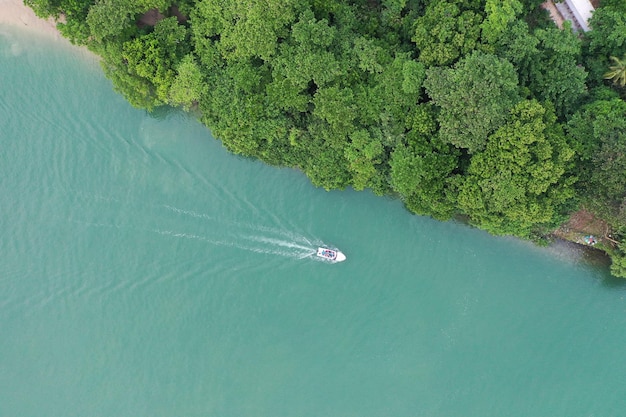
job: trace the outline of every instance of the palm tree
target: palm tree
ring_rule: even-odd
[[[614,65],[609,66],[609,71],[603,75],[605,79],[611,79],[615,85],[622,87],[626,86],[626,53],[621,60],[616,57],[612,56],[610,58],[614,63]]]

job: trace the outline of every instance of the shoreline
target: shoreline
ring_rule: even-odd
[[[8,28],[13,28],[27,32],[34,35],[43,37],[56,43],[72,48],[75,52],[77,56],[81,56],[91,61],[99,62],[100,57],[91,51],[85,46],[72,44],[69,40],[62,36],[56,26],[57,22],[52,18],[42,19],[37,16],[32,9],[25,5],[22,0],[0,0],[0,35],[10,34],[11,31],[7,32]]]
[[[61,39],[65,40],[57,29],[55,20],[51,18],[46,20],[37,17],[32,9],[23,4],[22,0],[0,0],[0,25],[8,25],[16,27],[21,27],[30,31],[45,35],[53,39],[57,40]]]
[[[56,26],[57,22],[53,18],[43,19],[36,16],[33,10],[24,4],[22,0],[0,0],[0,35],[3,27],[21,28],[30,33],[37,34],[72,47],[80,53],[84,53],[86,57],[98,60],[101,58],[84,46],[76,46],[63,37]],[[579,225],[573,226],[571,220],[563,224],[555,231],[545,237],[558,239],[556,246],[562,247],[565,243],[580,246],[581,249],[588,252],[590,258],[610,257],[609,252],[598,247],[592,247],[586,244],[581,240],[583,236],[589,235],[597,237],[608,245],[612,244],[606,239],[609,229],[608,225],[599,224],[591,214],[591,219],[584,218],[585,222],[579,219]],[[573,218],[579,212],[571,213]],[[549,1],[544,4],[551,4]]]

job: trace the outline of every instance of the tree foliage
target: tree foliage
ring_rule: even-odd
[[[499,37],[523,10],[523,5],[517,0],[486,0],[485,7],[486,18],[481,25],[482,32],[482,36],[487,42],[492,43],[496,42]]]
[[[617,277],[626,278],[626,244],[621,243],[615,251],[611,254],[611,258],[612,262],[610,269],[612,274]]]
[[[472,156],[468,172],[460,188],[458,199],[459,206],[470,218],[472,222],[495,234],[511,234],[528,237],[536,226],[552,224],[558,217],[560,206],[573,196],[572,178],[563,178],[575,153],[567,144],[561,127],[556,123],[556,117],[538,102],[525,100],[519,103],[512,109],[510,120],[495,132],[489,136],[485,150]]]
[[[455,213],[454,195],[451,185],[454,171],[459,165],[459,152],[450,146],[436,139],[436,129],[435,112],[431,105],[421,105],[408,117],[408,126],[410,130],[406,137],[406,141],[395,148],[391,157],[391,183],[395,191],[401,195],[408,209],[417,214],[427,214],[440,219],[448,219]]]
[[[99,0],[90,8],[86,18],[86,22],[89,27],[91,35],[95,41],[100,42],[118,40],[126,40],[136,33],[137,27],[135,24],[136,16],[140,10],[134,3],[129,3],[124,0]]]
[[[156,103],[165,104],[169,103],[170,90],[176,74],[175,70],[181,60],[188,52],[187,29],[183,26],[178,24],[176,17],[171,17],[162,20],[156,24],[153,32],[126,42],[122,46],[122,56],[128,73],[144,80],[151,85],[150,91],[155,97]]]
[[[174,105],[179,105],[188,110],[199,102],[206,89],[206,84],[201,70],[192,54],[187,54],[181,61],[177,68],[177,73],[170,89],[170,102]]]
[[[587,76],[585,69],[578,65],[581,58],[581,43],[579,38],[568,29],[562,30],[552,27],[553,28],[535,30],[535,35],[539,41],[538,48],[539,52],[533,61],[529,83],[530,90],[534,93],[534,97],[542,101],[550,101],[555,107],[558,116],[563,117],[574,112],[581,103],[582,98],[586,91],[585,81]]]
[[[480,35],[480,25],[482,21],[482,16],[471,10],[463,10],[457,2],[446,0],[430,2],[424,14],[415,21],[413,39],[419,52],[419,60],[427,66],[436,65],[447,65],[456,61],[459,57],[472,51],[477,45]]]
[[[622,59],[612,56],[610,58],[613,63],[609,68],[608,72],[604,74],[604,78],[612,81],[616,85],[622,87],[626,86],[626,53]]]
[[[611,100],[599,100],[590,104],[576,114],[569,122],[568,131],[578,147],[578,154],[581,159],[580,168],[583,172],[581,183],[585,197],[592,199],[599,199],[606,208],[612,207],[615,213],[626,197],[626,142],[626,102],[618,98]]]
[[[585,64],[591,75],[591,81],[594,85],[601,84],[603,76],[610,64],[609,59],[610,56],[620,57],[626,54],[626,3],[620,0],[616,1],[612,1],[604,0],[602,7],[594,11],[589,23],[592,30],[586,33],[584,46]]]
[[[513,67],[508,61],[489,54],[474,52],[451,68],[443,68],[435,67],[428,69],[425,84],[426,89],[433,102],[441,108],[439,118],[441,139],[460,148],[464,148],[473,153],[483,149],[488,135],[494,131],[505,122],[509,111],[519,99],[517,76]]]
[[[286,37],[290,26],[296,18],[297,13],[305,3],[298,0],[285,0],[281,1],[259,0],[250,2],[237,0],[204,0],[198,2],[194,21],[201,25],[205,36],[210,37],[219,36],[219,49],[223,56],[230,60],[245,59],[255,57],[267,60],[275,53],[278,45],[278,39]]]

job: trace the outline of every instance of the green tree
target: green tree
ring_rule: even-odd
[[[594,11],[589,23],[592,29],[584,35],[589,42],[588,48],[592,54],[605,58],[610,55],[615,55],[617,51],[624,53],[626,48],[626,4],[620,1],[611,3],[603,0],[603,5]]]
[[[102,65],[107,76],[112,79],[115,89],[124,95],[132,105],[142,108],[151,109],[157,106],[170,103],[170,89],[176,77],[176,71],[181,60],[188,52],[190,47],[185,26],[179,25],[176,17],[172,17],[161,20],[156,24],[153,32],[129,40],[122,43],[112,42],[106,42],[97,49],[103,54]]]
[[[472,156],[468,172],[459,190],[458,205],[469,217],[474,224],[494,234],[511,234],[528,238],[536,227],[552,225],[558,218],[561,205],[573,196],[572,184],[575,179],[564,175],[568,172],[574,152],[568,145],[561,128],[556,122],[556,117],[538,102],[525,100],[519,103],[511,112],[511,119],[489,137],[485,150]]]
[[[281,44],[279,55],[273,61],[274,73],[289,79],[296,85],[303,89],[308,89],[312,81],[316,87],[322,87],[331,83],[344,73],[338,61],[337,39],[338,33],[336,28],[330,25],[326,19],[317,20],[312,11],[305,11],[292,27],[290,40]]]
[[[344,149],[344,155],[348,163],[348,168],[352,174],[352,178],[351,182],[354,189],[358,190],[362,190],[370,185],[373,180],[379,175],[376,166],[382,162],[383,147],[379,139],[373,137],[366,129],[361,129],[350,133],[350,142]]]
[[[361,35],[354,40],[354,50],[357,57],[359,68],[370,73],[379,73],[383,72],[385,66],[389,64],[391,60],[391,57],[384,47],[381,42],[377,42],[371,39],[366,38]]]
[[[518,74],[520,86],[528,86],[532,77],[534,64],[538,58],[539,54],[539,40],[530,31],[528,24],[524,21],[518,20],[508,26],[500,35],[495,43],[495,54],[501,58],[505,59],[512,63]]]
[[[423,90],[422,86],[425,76],[425,70],[423,64],[410,58],[409,54],[402,53],[395,56],[380,74],[375,74],[365,82],[359,83],[355,90],[357,106],[357,122],[364,126],[370,126],[370,130],[374,127],[381,130],[382,142],[388,152],[401,142],[406,130],[405,125],[407,117],[417,106],[418,102],[422,99]]]
[[[453,63],[460,57],[470,52],[476,48],[480,35],[480,24],[483,17],[471,10],[462,10],[456,2],[444,0],[430,2],[426,9],[425,14],[415,20],[414,29],[412,40],[415,44],[419,52],[419,60],[427,66],[438,65],[447,65]]]
[[[476,51],[460,61],[452,68],[429,68],[426,72],[425,89],[435,104],[441,108],[439,118],[441,139],[458,147],[467,149],[471,153],[483,150],[488,136],[505,122],[511,109],[520,99],[518,91],[517,76],[513,67],[509,62],[492,55]]]
[[[531,63],[531,69],[529,87],[535,98],[541,101],[548,101],[552,102],[558,115],[563,118],[568,115],[573,113],[580,104],[587,90],[585,82],[587,73],[583,67],[578,65],[581,59],[581,43],[579,38],[569,29],[560,30],[554,26],[546,29],[539,29],[534,32],[539,42],[538,48],[539,52]]]
[[[39,17],[45,19],[51,16],[57,18],[61,14],[60,5],[61,7],[60,1],[56,0],[24,0],[24,4],[31,8],[35,13]]]
[[[170,102],[174,105],[181,105],[185,110],[189,110],[193,106],[197,105],[206,88],[203,75],[192,54],[187,54],[180,63],[177,68],[177,73],[170,89]]]
[[[612,263],[610,268],[611,274],[617,277],[626,278],[626,242],[622,242],[618,247],[618,248],[611,253],[611,257]]]
[[[581,58],[581,43],[579,38],[568,28],[560,30],[555,27],[549,27],[545,29],[538,29],[531,33],[527,24],[522,21],[516,21],[505,29],[495,43],[495,53],[499,56],[508,60],[514,65],[518,74],[520,83],[526,96],[543,102],[550,101],[554,106],[558,115],[563,118],[574,112],[585,97],[587,91],[586,82],[587,73],[583,67],[579,65]]]
[[[129,2],[126,0],[98,0],[89,10],[86,18],[86,22],[89,27],[92,39],[98,42],[109,41],[123,41],[127,40],[133,35],[137,34],[136,15],[141,11],[134,2]]]
[[[176,16],[162,20],[157,23],[152,33],[124,43],[123,48],[123,55],[126,62],[128,72],[149,81],[154,87],[153,92],[158,101],[164,104],[169,102],[170,90],[176,74],[176,69],[180,61],[188,52],[187,31],[185,27],[178,24]]]
[[[329,25],[326,19],[317,20],[311,10],[300,14],[297,22],[291,27],[291,35],[283,42],[279,46],[276,54],[271,61],[271,79],[267,87],[267,91],[273,102],[295,117],[300,117],[300,114],[313,110],[313,97],[319,88],[333,86],[342,80],[342,75],[345,84],[349,83],[346,70],[341,67],[341,51],[337,43],[337,29]]]
[[[44,18],[53,17],[57,22],[57,27],[63,36],[64,36],[74,43],[83,44],[88,40],[89,34],[89,28],[85,21],[88,12],[93,3],[92,1],[74,0],[24,0],[24,4],[32,8],[37,16]]]
[[[333,136],[336,140],[328,142],[329,146],[341,151],[346,142],[347,137],[354,129],[354,121],[357,115],[357,105],[352,90],[348,88],[333,87],[319,89],[315,95],[313,102],[315,107],[313,115],[327,122],[334,133]]]
[[[395,147],[390,160],[390,181],[394,191],[399,193],[407,208],[414,213],[422,215],[429,215],[438,219],[449,219],[455,211],[455,199],[450,186],[454,171],[458,165],[459,152],[449,145],[437,140],[437,133],[436,112],[431,104],[423,104],[418,106],[407,116],[406,125],[408,131],[402,143]]]
[[[121,44],[112,43],[108,43],[100,49],[103,56],[101,63],[104,73],[112,82],[115,91],[123,95],[128,101],[132,105],[139,108],[151,109],[164,103],[157,99],[154,93],[154,85],[146,79],[138,76],[128,70],[127,62],[124,56]]]
[[[514,22],[523,9],[523,5],[517,0],[486,0],[485,7],[486,18],[481,25],[482,33],[482,37],[488,42],[492,44],[497,40],[510,24]]]
[[[328,190],[332,189],[343,188],[349,185],[353,176],[348,167],[348,163],[345,158],[344,152],[339,152],[334,148],[328,145],[328,142],[333,142],[332,135],[327,124],[318,119],[314,119],[307,127],[307,131],[302,136],[302,143],[307,144],[302,151],[304,155],[299,165],[310,179],[314,185],[322,187]]]
[[[585,45],[585,66],[589,70],[592,85],[601,85],[603,82],[603,76],[609,64],[609,56],[614,56],[618,57],[626,54],[626,3],[620,0],[611,2],[606,0],[603,0],[602,7],[597,8],[594,12],[589,22],[592,30],[585,33],[584,41]]]
[[[604,78],[607,79],[612,80],[613,84],[623,87],[626,86],[626,53],[621,60],[613,56],[609,57],[614,64],[609,67],[609,71],[604,74]]]
[[[402,13],[405,8],[407,4],[407,0],[382,0],[381,3],[382,6],[381,17],[382,20],[386,25],[394,27],[401,25],[402,19]]]
[[[275,54],[279,39],[287,37],[289,32],[289,28],[296,18],[298,12],[304,8],[304,3],[299,0],[259,0],[251,1],[229,0],[204,0],[197,3],[192,19],[194,23],[202,27],[201,31],[205,37],[219,37],[217,44],[222,55],[229,60],[237,60],[258,57],[264,60],[268,60]]]
[[[257,66],[248,61],[244,61],[229,65],[222,69],[217,69],[207,76],[206,94],[202,95],[202,99],[199,104],[204,123],[211,126],[216,136],[220,138],[230,151],[247,156],[256,157],[277,164],[283,163],[283,155],[278,152],[272,157],[268,152],[274,142],[279,143],[286,141],[290,126],[286,118],[273,103],[267,101],[264,92],[264,80],[267,76],[269,70],[264,66]]]
[[[590,104],[574,115],[568,124],[568,133],[576,145],[580,158],[579,168],[581,172],[581,180],[580,185],[584,197],[588,200],[596,200],[595,206],[600,205],[606,209],[603,215],[615,216],[620,205],[626,196],[626,152],[626,102],[618,98],[610,100],[599,100]]]

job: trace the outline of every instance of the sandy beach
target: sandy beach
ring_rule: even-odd
[[[23,27],[23,28],[44,34],[52,37],[58,39],[62,38],[57,29],[53,19],[46,20],[38,18],[33,11],[29,7],[25,6],[21,0],[0,0],[0,25],[11,25]]]

